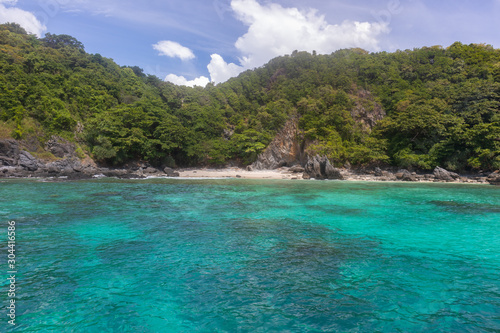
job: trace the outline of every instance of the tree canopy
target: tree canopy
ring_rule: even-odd
[[[112,60],[97,54],[86,54],[83,44],[71,36],[49,34],[40,39],[15,24],[2,24],[0,30],[0,135],[23,139],[34,137],[42,141],[55,134],[76,142],[98,161],[113,164],[121,164],[131,160],[145,160],[157,165],[217,165],[235,161],[245,164],[253,162],[290,117],[298,115],[301,139],[308,153],[326,155],[336,165],[390,164],[411,168],[430,169],[439,165],[455,171],[500,169],[500,51],[488,45],[455,43],[447,48],[437,46],[403,51],[371,53],[358,49],[339,50],[329,55],[321,55],[298,52],[273,59],[263,67],[248,71],[222,84],[191,88],[177,86],[146,74],[138,67],[121,67]]]

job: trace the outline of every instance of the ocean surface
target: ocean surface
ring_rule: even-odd
[[[150,179],[126,181],[103,179],[83,182],[44,182],[33,180],[0,180],[0,271],[2,275],[0,331],[39,332],[500,332],[500,188],[487,185],[296,181]],[[16,223],[16,329],[8,325],[7,225],[13,219]]]

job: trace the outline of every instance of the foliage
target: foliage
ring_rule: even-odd
[[[81,42],[70,36],[48,34],[40,40],[15,24],[0,24],[0,109],[1,135],[22,138],[35,127],[40,127],[45,137],[55,134],[78,140],[96,160],[111,164],[121,164],[131,160],[142,159],[158,165],[176,165],[223,164],[231,160],[247,163],[254,161],[290,117],[298,115],[304,145],[309,153],[327,155],[335,165],[387,163],[409,168],[431,169],[438,165],[454,170],[477,169],[490,170],[500,168],[500,51],[487,45],[455,43],[447,48],[438,46],[394,52],[369,53],[360,49],[340,50],[329,55],[320,55],[298,52],[273,59],[265,66],[246,72],[222,84],[191,88],[176,86],[144,73],[139,67],[122,67],[98,54],[87,54]]]

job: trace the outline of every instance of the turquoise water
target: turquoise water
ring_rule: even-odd
[[[17,221],[17,268],[16,331],[25,332],[500,332],[500,187],[474,185],[285,181],[219,180],[101,180],[82,182],[9,181],[0,181],[0,218],[2,233],[0,259],[1,274],[7,275],[7,221]],[[6,315],[8,281],[2,279],[0,330],[10,330]]]

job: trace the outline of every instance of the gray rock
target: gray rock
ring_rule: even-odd
[[[340,179],[338,180],[344,179],[339,170],[333,167],[326,156],[321,157],[317,156],[308,159],[305,167],[305,171],[311,178],[320,179]]]
[[[19,165],[28,170],[29,171],[36,171],[38,168],[38,164],[36,158],[32,156],[29,152],[23,151],[21,151],[19,155]]]
[[[252,164],[252,166],[255,170],[274,169],[284,166],[292,165],[303,160],[303,152],[301,148],[300,141],[297,135],[298,131],[298,117],[292,117],[286,122],[284,126],[264,151],[258,156],[257,161]]]
[[[149,174],[157,173],[159,171],[156,169],[151,167],[147,167],[147,168],[143,170],[144,173]]]
[[[250,171],[250,172],[254,170],[254,168],[250,165],[249,164],[246,168],[246,171]]]
[[[344,179],[339,169],[333,167],[328,160],[326,160],[325,169],[325,175],[326,179],[342,180]]]
[[[303,167],[299,165],[294,165],[296,166],[292,166],[289,170],[290,172],[295,173],[303,173],[305,171],[305,167],[304,169]]]
[[[456,179],[459,179],[460,176],[458,174],[451,172],[450,172],[445,169],[438,167],[437,166],[434,170],[433,174],[436,180],[453,181]]]
[[[500,171],[495,171],[494,173],[490,174],[487,178],[487,180],[490,184],[500,186]]]
[[[179,173],[174,171],[174,169],[167,167],[164,168],[165,175],[166,173],[168,177],[179,177],[180,175]]]
[[[305,166],[305,173],[307,173],[310,177],[311,178],[319,179],[323,179],[321,171],[321,167],[319,161],[319,156],[316,156],[312,158],[309,158]]]
[[[59,158],[69,157],[70,158],[76,156],[75,152],[76,148],[75,145],[64,139],[60,137],[56,136],[52,136],[50,140],[47,141],[45,149],[50,152],[55,156]]]
[[[11,166],[15,166],[18,164],[19,154],[19,145],[17,141],[8,139],[9,140],[0,140],[0,165]]]
[[[401,169],[403,170],[399,170],[395,175],[398,180],[405,181],[413,182],[417,181],[417,179],[416,175],[414,175],[407,170],[405,169]]]

